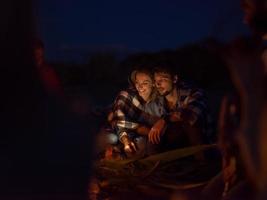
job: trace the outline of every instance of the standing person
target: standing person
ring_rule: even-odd
[[[54,96],[48,95],[43,86],[36,69],[36,65],[33,59],[34,52],[32,46],[33,31],[32,16],[33,1],[29,0],[22,1],[18,0],[1,1],[0,12],[1,33],[0,34],[1,45],[0,50],[0,61],[1,71],[0,75],[1,99],[1,151],[0,156],[1,160],[0,171],[0,199],[48,199],[52,200],[61,199],[73,199],[78,200],[88,199],[87,188],[89,176],[91,160],[91,153],[93,134],[88,134],[87,123],[70,113],[65,106],[58,102]]]
[[[263,54],[264,44],[267,34],[267,5],[265,0],[241,0],[244,15],[243,22],[250,27],[252,34],[250,39],[237,40],[229,46],[226,51],[225,56],[233,83],[235,87],[235,93],[225,96],[222,102],[219,121],[219,142],[223,160],[223,164],[222,173],[215,178],[207,187],[204,191],[204,199],[217,197],[216,199],[248,199],[266,199],[267,189],[267,182],[266,171],[267,167],[266,150],[266,140],[267,130],[263,123],[266,119],[267,114],[266,109],[266,93],[267,89],[266,80],[266,75],[265,54]]]
[[[243,164],[246,171],[246,178],[253,187],[262,199],[266,199],[267,195],[267,180],[266,171],[267,167],[266,150],[266,139],[267,131],[264,127],[263,123],[266,118],[266,107],[267,103],[266,93],[267,89],[265,67],[262,58],[265,54],[262,54],[262,49],[267,38],[267,4],[266,0],[241,0],[244,13],[244,21],[249,27],[251,29],[252,37],[257,38],[260,44],[254,49],[250,48],[250,51],[245,52],[241,49],[238,54],[232,54],[232,59],[229,63],[235,73],[233,77],[233,80],[240,96],[240,102],[242,114],[240,126],[237,135],[237,139]]]

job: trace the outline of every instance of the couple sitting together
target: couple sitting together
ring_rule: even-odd
[[[108,120],[117,135],[125,153],[129,156],[142,152],[146,155],[151,155],[157,153],[192,145],[199,145],[209,142],[210,132],[210,122],[205,94],[202,90],[192,85],[187,84],[181,80],[179,76],[170,68],[161,65],[151,70],[144,67],[135,70],[131,73],[130,80],[130,87],[126,90],[120,92],[113,103],[112,110],[108,116]]]

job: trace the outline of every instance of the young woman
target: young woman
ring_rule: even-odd
[[[109,116],[109,120],[116,132],[118,136],[124,147],[124,151],[127,153],[135,153],[139,148],[135,141],[139,139],[141,140],[145,139],[141,135],[147,135],[154,123],[159,120],[163,113],[162,106],[158,106],[161,102],[157,97],[157,93],[155,89],[153,79],[153,75],[151,71],[143,68],[144,69],[139,69],[132,72],[130,78],[130,87],[126,90],[121,91],[116,98],[113,107],[112,114]]]

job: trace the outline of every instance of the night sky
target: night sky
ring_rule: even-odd
[[[40,0],[36,5],[36,20],[38,33],[44,41],[46,48],[46,56],[48,60],[75,61],[83,61],[92,53],[99,51],[110,51],[127,54],[142,51],[158,51],[162,49],[173,49],[186,44],[196,42],[204,38],[211,36],[223,41],[227,41],[247,31],[246,27],[242,22],[242,14],[239,1],[227,0],[207,0],[203,1],[195,0],[188,0],[184,1],[178,0],[113,0],[50,0]]]

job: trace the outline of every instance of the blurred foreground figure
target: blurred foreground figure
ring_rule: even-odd
[[[266,153],[267,139],[266,118],[266,105],[267,107],[266,94],[267,89],[266,80],[266,69],[263,51],[264,49],[264,41],[267,37],[267,0],[242,0],[242,5],[244,12],[244,22],[252,29],[252,37],[239,39],[233,42],[227,49],[225,56],[236,91],[233,95],[226,95],[222,103],[219,124],[220,137],[219,142],[223,158],[223,167],[222,174],[212,181],[209,186],[210,198],[223,199],[267,199],[267,160]]]
[[[33,42],[32,6],[31,1],[10,0],[1,2],[0,10],[0,18],[1,30],[0,34],[1,46],[0,58],[1,104],[1,126],[0,130],[1,134],[0,171],[0,199],[58,199],[87,199],[87,185],[90,168],[90,152],[92,137],[87,132],[87,128],[79,117],[73,115],[57,100],[47,92],[39,78],[37,68],[34,61]]]

